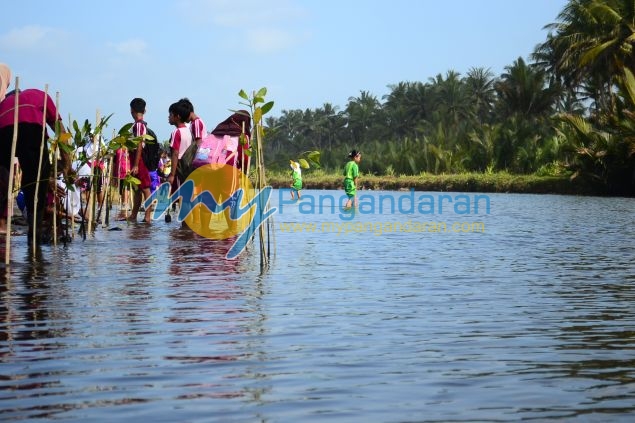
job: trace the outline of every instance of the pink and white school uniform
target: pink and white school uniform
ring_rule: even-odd
[[[174,150],[178,151],[178,159],[180,160],[185,152],[189,147],[193,141],[192,134],[188,128],[184,123],[183,126],[178,127],[173,130],[171,137],[170,143],[170,147]]]
[[[197,116],[194,120],[191,121],[189,126],[192,136],[192,140],[202,139],[207,136],[207,132],[205,124],[201,118]]]

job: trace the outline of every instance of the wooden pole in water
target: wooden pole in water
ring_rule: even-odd
[[[53,235],[53,245],[57,246],[57,188],[58,172],[57,165],[58,159],[59,137],[58,133],[58,138],[56,142],[56,146],[52,152],[53,162],[54,187],[53,198],[53,215],[52,219]],[[59,110],[59,92],[56,92],[56,111]]]
[[[46,126],[46,119],[48,99],[48,84],[45,84],[44,97],[43,117],[42,130],[42,134],[41,141],[40,150],[35,189],[34,203],[32,221],[33,230],[32,243],[34,248],[36,244],[37,236],[37,226],[36,228],[38,201],[40,180],[41,176],[41,167],[42,165],[44,144],[46,141],[46,135],[47,131]],[[33,248],[34,255],[36,250],[37,249]]]
[[[106,186],[104,189],[104,198],[102,204],[100,208],[100,215],[101,213],[101,209],[105,206],[106,207],[104,221],[103,220],[104,226],[108,226],[110,218],[110,204],[112,200],[111,191],[111,182],[113,162],[113,156],[111,155],[108,162],[108,166],[106,170],[106,179],[105,177]]]
[[[87,212],[87,231],[91,233],[94,229],[95,209],[94,205],[95,201],[96,179],[95,180],[96,150],[95,142],[97,139],[97,134],[93,134],[93,137],[89,140],[92,144],[92,152],[90,157],[86,157],[90,166],[90,173],[88,183],[88,195],[86,208]],[[100,113],[98,109],[96,112],[96,125],[98,125]],[[86,152],[86,147],[84,147],[84,152]]]
[[[65,204],[66,223],[65,236],[65,243],[70,240],[74,238],[75,232],[75,218],[74,209],[75,205],[74,201],[74,197],[70,197],[70,211],[73,213],[70,217],[70,232],[71,236],[69,238],[69,224],[68,220],[69,210],[68,204],[69,200],[68,195],[68,186],[66,186],[66,191],[67,198]],[[75,151],[71,152],[73,153],[69,153],[68,159],[70,163],[68,165],[72,171],[72,164],[75,158]],[[68,116],[68,122],[67,126],[69,133],[73,127],[70,113]],[[68,174],[64,179],[66,185],[68,184]],[[80,193],[80,212],[81,210],[81,191]],[[75,185],[74,189],[78,189]]]
[[[262,138],[263,138],[261,122],[261,117],[254,113],[256,120],[254,123],[257,155],[257,172],[258,188],[260,192],[265,188],[266,184],[265,167],[263,153]],[[268,267],[269,259],[270,247],[268,233],[265,233],[265,229],[264,225],[259,226],[260,238],[260,247],[261,271],[264,271]],[[260,210],[261,214],[265,212],[265,204],[261,203]],[[258,201],[262,201],[261,196]]]
[[[106,206],[105,216],[102,222],[102,226],[107,226],[108,220],[108,201],[110,185],[110,172],[112,157],[108,158],[108,166],[106,166],[106,157],[102,153],[101,147],[103,138],[100,132],[97,143],[99,147],[96,160],[101,170],[101,174],[100,179],[102,184],[101,191],[96,193],[99,202],[99,198],[103,192],[103,197],[98,207],[96,217],[97,215],[96,224],[99,225],[98,221],[101,217],[104,206]],[[94,186],[99,187],[99,181]]]
[[[13,134],[11,151],[9,175],[8,185],[7,208],[7,232],[5,238],[5,264],[10,264],[10,246],[13,206],[13,191],[14,167],[16,144],[17,144],[19,113],[19,77],[15,77],[15,92],[14,113]]]

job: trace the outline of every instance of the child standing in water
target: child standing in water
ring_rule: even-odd
[[[294,200],[295,198],[296,193],[299,201],[301,198],[302,180],[300,164],[294,161],[291,161],[290,165],[293,170],[292,173],[291,196],[291,199]]]
[[[353,206],[358,206],[356,195],[357,180],[359,175],[359,169],[358,165],[361,160],[361,152],[353,149],[348,156],[349,160],[345,166],[344,173],[344,189],[348,199],[345,206],[345,209],[349,209]]]

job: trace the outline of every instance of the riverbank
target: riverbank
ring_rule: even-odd
[[[452,175],[433,175],[429,174],[413,176],[392,176],[360,175],[359,184],[365,189],[382,190],[407,190],[412,188],[418,191],[453,192],[527,193],[579,195],[606,195],[601,189],[580,181],[571,181],[568,176],[515,175],[506,173],[493,173],[489,174],[473,173]],[[341,189],[342,183],[342,176],[334,174],[326,174],[319,170],[313,173],[308,171],[303,174],[303,184],[305,189]],[[290,174],[272,172],[267,175],[269,185],[275,188],[281,188],[288,187],[290,183]]]

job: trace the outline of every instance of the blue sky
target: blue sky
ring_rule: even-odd
[[[217,0],[129,1],[26,0],[3,4],[3,23],[0,29],[0,61],[9,65],[23,88],[43,88],[48,83],[50,94],[60,93],[60,110],[65,119],[95,121],[98,111],[102,116],[113,114],[105,134],[106,138],[130,120],[129,103],[133,97],[141,96],[148,102],[146,119],[162,140],[168,138],[172,129],[167,120],[169,105],[180,98],[188,96],[210,130],[234,109],[242,108],[238,94],[240,89],[250,92],[265,86],[268,90],[267,99],[276,103],[270,116],[280,116],[283,110],[317,108],[328,102],[343,111],[349,98],[366,91],[380,99],[391,91],[388,86],[406,81],[426,81],[451,69],[464,75],[472,67],[490,68],[497,76],[519,56],[527,60],[535,46],[546,39],[545,25],[554,22],[567,0],[337,0]]]

